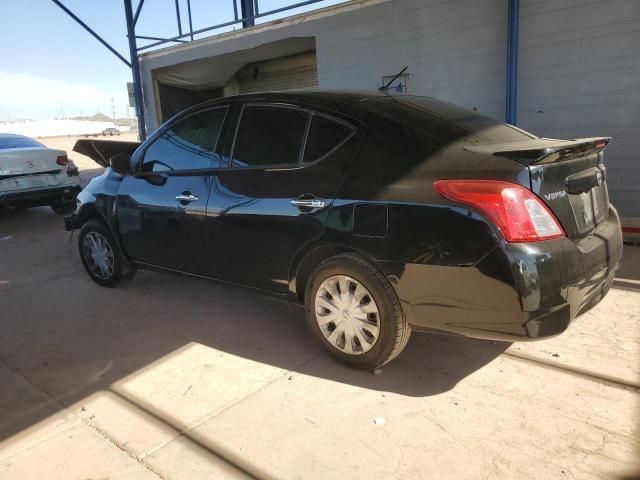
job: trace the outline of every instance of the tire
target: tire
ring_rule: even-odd
[[[307,322],[313,334],[335,358],[351,367],[364,370],[377,368],[393,360],[405,348],[411,333],[411,328],[403,314],[399,300],[393,288],[386,277],[373,265],[358,254],[346,253],[331,257],[320,264],[310,276],[305,293],[305,306]],[[351,339],[346,340],[348,331]]]
[[[82,263],[89,276],[98,284],[105,287],[113,287],[130,281],[135,275],[137,270],[135,266],[128,261],[122,252],[109,228],[101,220],[90,220],[82,226],[78,239],[78,247]],[[96,250],[98,254],[97,261],[92,255],[92,246],[95,242],[97,246]]]
[[[53,211],[57,214],[62,215],[66,215],[70,214],[74,212],[76,208],[76,202],[68,202],[66,203],[52,204],[51,207]]]

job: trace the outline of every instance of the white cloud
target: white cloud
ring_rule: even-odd
[[[123,85],[121,91],[109,92],[90,85],[69,82],[24,74],[3,72],[0,71],[0,107],[7,113],[23,114],[27,113],[35,117],[50,116],[51,112],[60,112],[61,105],[67,115],[77,115],[77,112],[82,111],[86,114],[92,114],[98,109],[109,114],[111,110],[111,98],[113,98],[118,116],[122,116],[124,112],[124,107],[128,102],[125,85]]]

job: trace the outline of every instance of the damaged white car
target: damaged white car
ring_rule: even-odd
[[[69,160],[65,151],[49,148],[34,139],[21,135],[0,133],[0,206],[11,206],[17,208],[25,208],[37,206],[50,206],[57,214],[66,214],[72,212],[76,206],[76,196],[81,191],[79,173],[77,167]]]

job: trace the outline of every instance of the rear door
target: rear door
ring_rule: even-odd
[[[224,280],[279,292],[286,292],[290,266],[295,253],[308,242],[322,234],[329,209],[341,182],[356,152],[360,137],[356,128],[351,124],[337,118],[291,105],[263,103],[238,104],[236,114],[236,127],[228,139],[229,168],[219,171],[213,183],[207,209],[207,234],[210,239],[217,271]]]
[[[204,222],[207,200],[212,181],[214,169],[220,166],[221,158],[217,150],[218,139],[227,113],[227,107],[218,107],[195,112],[164,127],[143,151],[137,175],[123,177],[117,200],[117,218],[121,238],[125,252],[136,261],[190,273],[213,276],[215,271],[204,235]]]

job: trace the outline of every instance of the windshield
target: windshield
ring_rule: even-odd
[[[33,139],[26,137],[0,137],[0,150],[6,149],[25,148],[29,148],[38,147],[45,148],[45,146]]]

